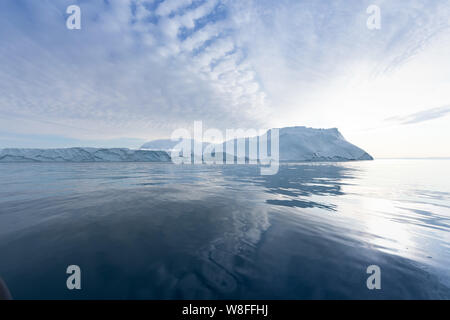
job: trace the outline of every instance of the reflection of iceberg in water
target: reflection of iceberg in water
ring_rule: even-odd
[[[251,257],[263,234],[270,226],[267,213],[258,210],[250,211],[236,210],[231,213],[230,221],[230,230],[226,231],[221,237],[211,242],[202,254],[209,263],[205,263],[202,267],[202,273],[205,277],[210,285],[221,294],[231,294],[237,290],[240,275],[249,276],[253,267],[253,263]]]
[[[264,199],[249,199],[238,190],[222,189],[219,197],[206,198],[201,201],[207,201],[213,210],[204,213],[209,215],[204,221],[203,230],[209,230],[206,241],[195,247],[195,251],[190,253],[195,255],[196,266],[180,276],[174,289],[181,292],[181,298],[212,298],[237,297],[242,290],[240,284],[255,271],[255,263],[252,257],[264,233],[270,226],[267,210],[260,204],[264,204]],[[177,277],[177,271],[173,276]]]
[[[278,206],[305,208],[318,208],[335,211],[337,208],[332,202],[328,203],[324,202],[322,197],[321,202],[312,200],[315,196],[339,196],[344,194],[342,186],[347,185],[349,180],[354,179],[354,174],[357,170],[352,168],[346,167],[340,164],[318,163],[307,163],[303,164],[285,164],[281,166],[277,175],[265,176],[253,175],[252,169],[244,168],[240,171],[230,170],[223,173],[247,183],[253,183],[262,186],[267,196],[265,200],[266,203]],[[241,174],[245,169],[245,175]]]
[[[225,198],[234,199],[233,203],[226,203],[228,212],[224,214],[227,218],[223,221],[224,230],[220,237],[209,242],[200,252],[204,262],[201,267],[201,275],[212,290],[221,296],[232,296],[239,288],[239,283],[245,279],[252,278],[252,274],[257,266],[253,258],[263,236],[270,226],[269,216],[270,207],[263,204],[278,206],[309,208],[314,207],[329,210],[336,210],[334,205],[307,200],[313,195],[329,195],[333,196],[344,195],[341,189],[342,177],[351,178],[352,170],[338,165],[328,164],[306,164],[302,165],[283,165],[277,175],[271,176],[261,176],[255,167],[229,167],[221,168],[225,186],[228,181],[239,181],[243,184],[252,184],[255,191],[252,195],[260,197],[251,199],[237,194],[229,195]],[[196,281],[193,276],[189,275],[190,281]]]
[[[297,207],[308,208],[315,207],[332,210],[335,210],[335,206],[324,203],[315,202],[311,200],[311,196],[336,196],[343,195],[342,186],[343,184],[342,179],[351,179],[353,170],[344,167],[338,164],[334,165],[326,164],[307,164],[303,165],[286,165],[284,169],[276,176],[270,176],[265,179],[264,186],[269,189],[271,193],[283,196],[283,200],[270,200],[266,201],[273,204],[291,207]]]

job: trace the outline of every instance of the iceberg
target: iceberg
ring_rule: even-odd
[[[289,127],[279,129],[279,147],[280,161],[341,161],[364,160],[373,160],[372,156],[362,149],[354,145],[346,140],[337,128],[325,129],[318,129],[303,127]]]
[[[0,149],[0,162],[171,162],[169,154],[163,151],[133,150],[124,148],[72,148],[50,149],[29,149],[8,148],[4,149]]]
[[[295,161],[344,161],[367,160],[373,160],[372,156],[362,149],[347,141],[337,128],[325,129],[318,129],[301,126],[295,127],[287,127],[279,129],[279,160],[284,162]],[[172,151],[181,140],[176,141],[168,140],[155,140],[142,145],[141,149],[162,150],[169,152]],[[260,143],[270,143],[271,129],[264,136],[244,138],[248,144],[251,140],[253,144],[257,138]],[[234,140],[229,140],[223,143],[221,150],[226,150],[226,145],[234,142]],[[190,139],[192,145],[201,143]],[[236,143],[243,142],[242,139],[236,139]],[[202,144],[204,149],[208,144],[204,142]],[[248,146],[247,148],[246,157],[248,154]]]
[[[10,148],[0,149],[0,162],[171,162],[171,152],[181,140],[175,141],[168,139],[151,141],[145,144],[138,150],[122,148],[86,148],[82,147],[53,149],[28,149]],[[362,149],[348,142],[336,128],[328,129],[318,129],[303,127],[288,127],[279,129],[279,160],[283,162],[296,161],[342,161],[365,160],[373,160],[372,156]],[[270,140],[271,134],[258,137],[245,138],[247,144],[251,140],[258,139],[259,143],[266,143]],[[192,146],[199,144],[203,150],[209,143],[190,140]],[[232,143],[234,140],[224,142],[223,150],[226,150],[226,144]]]

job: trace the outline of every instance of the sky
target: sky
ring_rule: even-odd
[[[438,0],[383,1],[339,0],[65,0],[1,0],[0,8],[0,147],[49,148],[84,146],[137,148],[146,141],[169,137],[176,128],[192,128],[194,121],[203,121],[204,128],[231,129],[256,129],[292,126],[339,129],[346,139],[378,158],[403,157],[450,157],[450,1]],[[72,4],[81,8],[81,30],[71,30],[66,27],[67,9]],[[368,28],[367,21],[373,14],[366,9],[373,4],[380,8],[380,29]]]

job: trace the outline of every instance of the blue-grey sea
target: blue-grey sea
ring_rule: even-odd
[[[249,165],[199,166],[153,163],[0,163],[0,275],[5,281],[15,299],[430,299],[450,299],[450,160],[376,160],[372,161],[333,163],[282,163],[278,175],[260,176],[258,167]],[[68,290],[66,286],[66,267],[77,264],[81,269],[81,290]],[[369,276],[365,270],[371,265],[378,265],[381,271],[381,290],[369,290],[365,282]]]

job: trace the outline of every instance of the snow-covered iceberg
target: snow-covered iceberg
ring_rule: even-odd
[[[362,149],[348,142],[336,128],[328,129],[318,129],[303,127],[288,127],[279,129],[279,161],[341,161],[364,160],[373,160],[372,156]],[[140,148],[154,150],[162,150],[170,153],[180,141],[162,140],[155,140],[145,144]],[[250,141],[262,143],[266,143],[271,140],[271,134],[258,137],[245,138]],[[226,145],[234,142],[232,141],[225,141],[221,149],[226,151]],[[190,140],[192,145],[201,143]],[[203,142],[203,150],[208,143]],[[237,143],[243,139],[236,139]]]
[[[51,149],[26,149],[9,148],[5,149],[0,149],[0,162],[171,162],[169,154],[163,151],[131,150],[124,148],[73,148]]]
[[[0,162],[171,162],[170,151],[181,141],[161,140],[156,140],[143,145],[140,150],[134,150],[123,148],[74,148],[52,149],[22,149],[14,148],[0,149]],[[302,127],[289,127],[279,129],[279,161],[339,161],[362,160],[374,160],[367,152],[347,141],[336,128],[330,129],[317,129]],[[270,141],[271,134],[260,137],[252,137],[248,139],[258,139],[259,143]],[[231,141],[227,141],[223,147],[223,151]],[[192,147],[199,142],[191,141]],[[203,148],[209,145],[203,141]]]
[[[372,156],[362,149],[348,142],[336,128],[328,129],[318,129],[303,127],[288,127],[279,129],[279,145],[280,161],[338,161],[361,160],[373,160]]]

